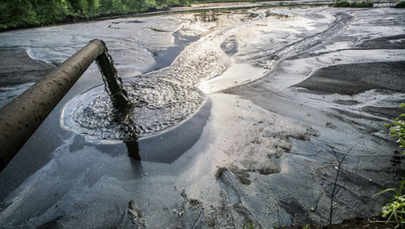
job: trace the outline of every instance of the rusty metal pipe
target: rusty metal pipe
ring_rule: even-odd
[[[54,108],[91,64],[98,56],[104,52],[105,48],[104,42],[97,40],[92,40],[91,42],[47,75],[26,91],[0,110],[0,173],[12,159]]]

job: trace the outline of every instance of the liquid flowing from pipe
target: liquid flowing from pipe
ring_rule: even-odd
[[[220,47],[223,41],[230,35],[245,27],[254,21],[264,18],[264,13],[259,13],[257,19],[234,26],[215,31],[188,46],[174,61],[171,66],[139,76],[124,79],[123,86],[127,91],[128,98],[132,105],[130,110],[122,122],[117,121],[114,111],[116,107],[110,99],[108,93],[100,86],[91,89],[72,99],[65,108],[62,114],[62,127],[82,134],[86,134],[90,139],[127,140],[149,136],[177,125],[198,111],[205,101],[205,96],[195,85],[221,74],[230,66],[232,60]]]
[[[233,26],[219,29],[209,34],[185,48],[169,67],[131,78],[125,79],[123,84],[128,92],[128,98],[133,104],[124,122],[115,122],[114,109],[108,95],[101,86],[88,90],[75,98],[64,108],[62,126],[69,129],[96,139],[128,140],[149,136],[175,126],[197,112],[205,100],[205,96],[195,85],[221,74],[232,64],[233,60],[222,50],[221,45],[229,36],[233,35],[238,31],[265,17],[263,12],[258,12],[255,19]],[[265,50],[246,58],[254,65],[271,69],[283,59],[287,58],[310,49],[342,31],[350,22],[354,18],[347,13],[337,13],[335,21],[326,30],[315,35],[290,44],[279,50]]]

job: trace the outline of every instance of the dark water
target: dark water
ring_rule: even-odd
[[[135,133],[139,138],[147,136],[166,129],[177,124],[197,111],[202,105],[205,100],[203,93],[191,86],[180,85],[163,79],[155,79],[133,78],[131,79],[125,79],[123,85],[127,89],[129,100],[133,103],[133,107],[127,117],[132,123],[122,122],[115,121],[114,109],[109,96],[104,90],[103,86],[96,87],[80,95],[69,103],[64,112],[68,119],[64,119],[64,125],[69,126],[74,130],[81,133],[103,139],[127,140],[132,139]]]
[[[102,75],[103,81],[105,85],[105,89],[110,97],[112,104],[116,111],[116,116],[123,116],[121,117],[117,119],[123,119],[132,108],[132,103],[129,101],[127,92],[125,88],[123,87],[121,78],[120,78],[114,65],[114,62],[106,47],[105,47],[105,51],[96,58],[97,64]],[[106,44],[103,42],[104,46]]]

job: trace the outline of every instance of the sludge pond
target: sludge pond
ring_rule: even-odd
[[[27,227],[62,228],[239,228],[250,219],[264,226],[303,224],[323,225],[329,223],[331,210],[334,223],[347,218],[369,216],[380,210],[385,196],[371,199],[374,194],[396,184],[403,167],[399,161],[391,161],[398,147],[384,128],[384,124],[400,114],[399,105],[404,100],[405,40],[405,15],[402,10],[389,8],[347,9],[304,7],[293,8],[274,8],[245,11],[239,10],[217,13],[216,20],[205,21],[197,14],[184,14],[136,18],[126,18],[0,33],[0,50],[2,58],[1,99],[2,106],[33,83],[40,75],[55,67],[93,39],[100,39],[105,42],[128,91],[137,101],[133,119],[139,139],[132,141],[108,120],[111,107],[106,98],[100,73],[94,64],[90,67],[0,175],[0,227],[5,228]],[[141,157],[139,161],[130,156],[135,152]]]

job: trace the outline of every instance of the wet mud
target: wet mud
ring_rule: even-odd
[[[403,175],[403,158],[398,155],[398,147],[383,126],[397,114],[405,96],[402,88],[405,53],[401,42],[404,33],[403,14],[395,9],[385,8],[344,10],[325,7],[276,8],[216,15],[216,21],[205,22],[190,14],[138,19],[143,23],[129,23],[134,19],[123,19],[76,25],[79,32],[94,26],[101,37],[106,28],[121,31],[117,37],[104,36],[112,43],[106,42],[116,63],[125,83],[130,84],[138,92],[148,88],[148,82],[156,83],[156,92],[144,92],[139,113],[145,112],[146,121],[151,109],[173,103],[159,98],[166,93],[158,85],[176,85],[183,103],[189,97],[186,92],[194,91],[203,98],[194,109],[180,112],[187,117],[167,128],[160,129],[135,141],[115,136],[114,127],[100,126],[97,120],[76,124],[81,131],[66,128],[67,116],[79,110],[70,104],[85,104],[93,98],[102,102],[101,77],[93,65],[39,129],[0,176],[1,187],[0,226],[7,228],[19,227],[88,228],[111,227],[134,228],[241,228],[249,220],[264,227],[337,223],[350,218],[371,216],[379,211],[388,194],[371,199],[376,192],[396,186]],[[192,42],[176,57],[164,53],[173,47],[176,32]],[[70,34],[74,25],[53,28],[72,37],[72,42],[88,38]],[[37,50],[36,57],[49,64],[63,55],[54,53],[48,56]],[[158,54],[173,59],[168,66],[152,71],[158,64]],[[3,47],[13,43],[7,39],[18,32],[1,34]],[[49,31],[40,30],[27,31],[26,37],[38,36],[36,31],[46,37]],[[98,106],[84,105],[82,110],[97,109],[104,111],[108,104]],[[35,167],[29,172],[19,172],[24,165]],[[87,124],[94,126],[94,133],[85,129]],[[52,49],[59,50],[68,46],[59,44]],[[19,45],[24,48],[27,42],[22,37]],[[142,40],[145,34],[150,35],[148,40]],[[95,90],[97,96],[87,97]],[[32,154],[41,155],[40,161]]]
[[[35,82],[54,69],[57,66],[33,59],[32,60],[28,53],[23,50],[16,49],[10,48],[4,48],[0,50],[1,55],[0,68],[2,69],[0,77],[0,87],[8,87],[23,84]]]
[[[405,92],[405,88],[402,86],[405,82],[405,62],[385,62],[369,63],[355,64],[337,65],[324,68],[318,70],[307,79],[293,86],[295,87],[308,89],[310,93],[317,93],[351,95],[357,94],[374,89],[378,92],[382,92],[386,91],[386,93]]]
[[[7,104],[20,94],[26,90],[45,75],[52,71],[57,66],[41,61],[32,59],[29,55],[24,49],[8,48],[0,48],[0,67],[1,71],[0,76],[0,108],[4,107]]]

